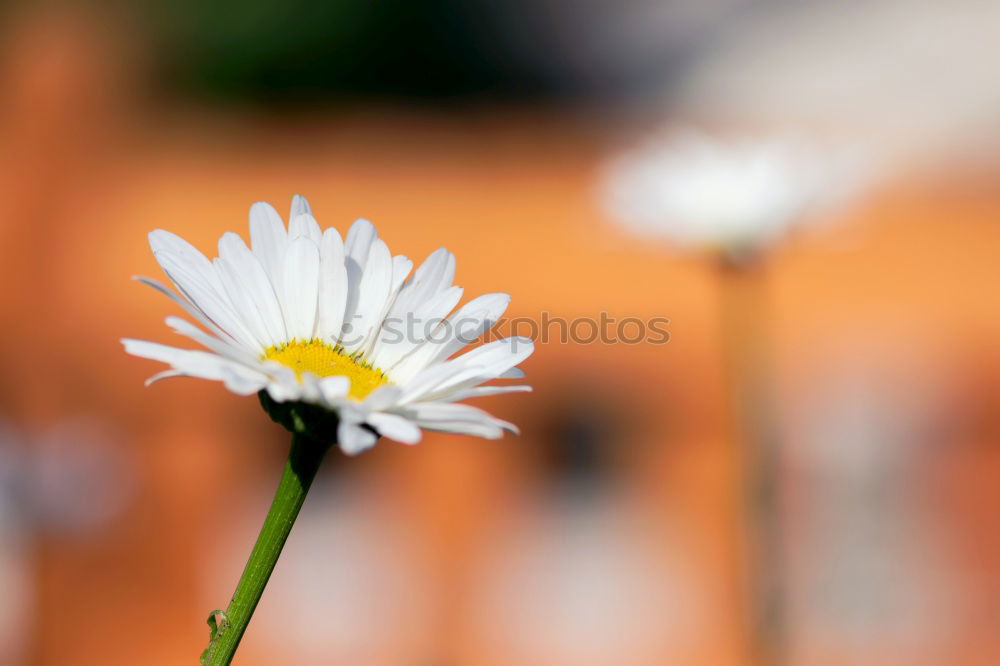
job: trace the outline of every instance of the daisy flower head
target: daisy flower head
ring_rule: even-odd
[[[785,236],[792,229],[818,219],[818,215],[844,200],[858,189],[865,171],[857,151],[823,146],[800,137],[786,135],[732,140],[723,140],[692,130],[657,134],[614,160],[608,167],[601,194],[607,211],[628,230],[647,236],[667,239],[683,247],[706,247],[732,252],[757,250]]]
[[[477,297],[456,310],[464,290],[453,284],[456,257],[443,247],[435,251],[410,275],[414,263],[404,255],[393,256],[370,222],[359,218],[343,240],[335,228],[321,229],[304,197],[293,197],[287,229],[280,215],[267,203],[254,203],[249,213],[250,247],[237,233],[227,232],[218,241],[218,257],[211,260],[178,235],[157,228],[148,235],[153,254],[177,291],[147,277],[136,278],[176,301],[202,328],[179,316],[166,317],[168,327],[204,347],[195,351],[130,338],[122,340],[127,353],[167,363],[170,368],[151,377],[146,383],[177,375],[220,381],[232,392],[242,395],[257,393],[273,418],[290,428],[315,427],[320,420],[345,453],[354,454],[373,446],[379,434],[404,443],[416,443],[425,429],[497,438],[517,427],[459,400],[530,389],[523,385],[482,385],[491,380],[524,377],[518,365],[534,351],[531,339],[516,337],[489,342],[459,354],[462,349],[485,334],[505,312],[510,296],[498,293]]]

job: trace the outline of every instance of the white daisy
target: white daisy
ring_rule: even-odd
[[[181,237],[158,228],[148,235],[154,255],[180,294],[145,276],[136,278],[169,296],[186,310],[205,330],[180,317],[166,317],[167,326],[207,348],[193,351],[130,338],[122,340],[128,353],[170,364],[171,368],[150,378],[146,385],[164,377],[189,376],[219,381],[236,394],[247,395],[260,391],[276,403],[307,403],[333,411],[339,419],[336,436],[344,453],[354,454],[373,446],[379,434],[410,445],[421,438],[421,428],[495,438],[517,427],[457,400],[530,389],[529,385],[481,385],[493,379],[524,377],[516,366],[533,352],[532,341],[519,337],[489,342],[451,359],[454,354],[489,330],[505,311],[510,299],[507,294],[488,294],[472,300],[450,315],[464,292],[453,284],[456,258],[443,247],[435,251],[409,276],[413,263],[403,255],[392,256],[369,220],[357,219],[344,241],[333,227],[322,232],[305,198],[294,196],[287,229],[273,206],[256,202],[249,211],[250,249],[239,235],[228,231],[218,242],[219,256],[211,261]]]
[[[630,230],[690,247],[709,247],[732,251],[757,249],[780,238],[795,227],[817,219],[817,214],[840,202],[858,189],[866,170],[857,151],[831,147],[826,148],[800,138],[784,136],[724,141],[693,131],[658,134],[611,162],[602,192],[605,205],[612,215]]]

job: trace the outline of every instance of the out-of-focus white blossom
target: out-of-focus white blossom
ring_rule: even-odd
[[[690,130],[657,134],[612,161],[607,170],[601,193],[606,209],[629,230],[643,235],[662,238],[687,247],[708,247],[728,251],[755,250],[784,236],[793,228],[819,219],[820,214],[859,190],[865,172],[858,152],[790,136],[723,140]]]

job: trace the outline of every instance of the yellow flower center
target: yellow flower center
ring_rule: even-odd
[[[377,368],[352,358],[337,347],[333,347],[318,339],[300,342],[296,340],[268,348],[263,355],[263,359],[275,361],[294,370],[300,380],[303,373],[308,372],[320,377],[345,376],[350,380],[348,397],[358,401],[364,400],[375,389],[390,382],[388,378]]]

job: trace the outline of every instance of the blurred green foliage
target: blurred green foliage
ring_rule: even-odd
[[[374,95],[437,98],[490,94],[520,96],[538,93],[521,73],[515,72],[497,44],[493,26],[460,0],[236,0],[176,0],[170,3],[147,0],[141,17],[152,42],[162,80],[171,88],[202,97],[281,105],[327,98]]]

